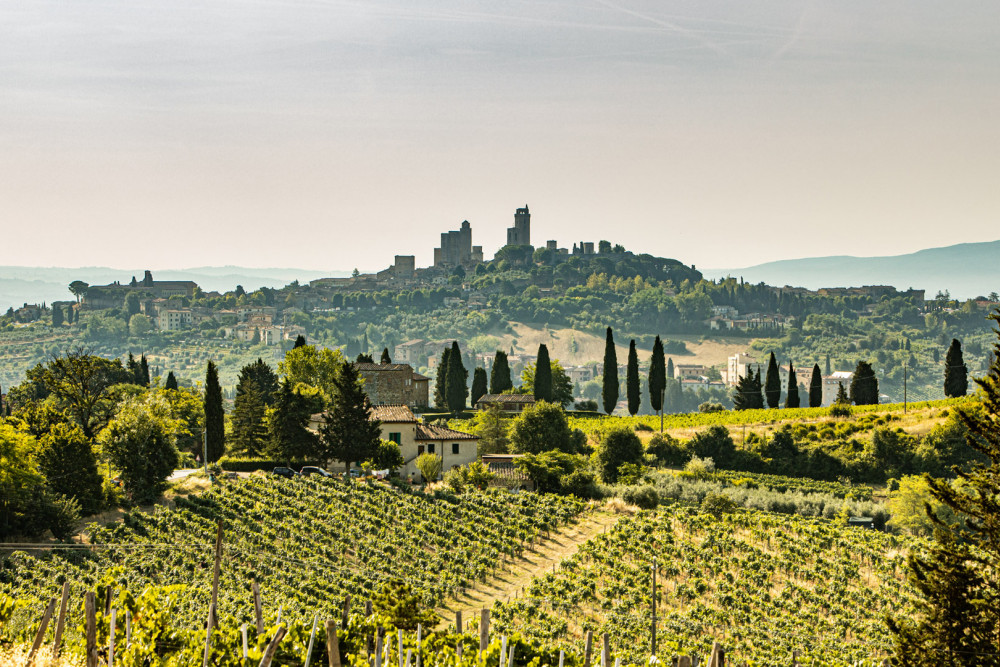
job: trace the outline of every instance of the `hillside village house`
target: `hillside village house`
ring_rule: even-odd
[[[429,403],[429,378],[414,371],[410,364],[390,363],[353,363],[354,367],[358,372],[364,383],[364,388],[372,405],[404,405],[410,408],[426,408]]]
[[[425,453],[436,454],[442,458],[442,474],[453,468],[469,464],[477,459],[479,437],[473,435],[421,422],[406,405],[380,405],[373,407],[371,417],[380,421],[380,438],[399,444],[404,463],[398,472],[402,478],[419,482],[424,480],[416,464],[416,458]],[[319,413],[310,417],[310,429],[317,431],[325,419],[325,414]]]

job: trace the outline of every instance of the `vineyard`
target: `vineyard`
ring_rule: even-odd
[[[904,606],[911,593],[905,580],[905,545],[899,538],[870,530],[849,528],[830,521],[741,510],[718,517],[685,506],[673,505],[620,520],[613,530],[588,542],[573,556],[560,563],[557,570],[535,579],[523,597],[495,604],[493,612],[499,629],[506,632],[517,631],[532,639],[580,652],[585,631],[609,632],[615,652],[627,661],[642,662],[649,653],[651,618],[651,567],[655,559],[657,570],[658,644],[661,654],[706,653],[717,640],[738,663],[781,664],[797,649],[809,664],[842,664],[881,657],[889,648],[883,616]]]
[[[579,515],[584,505],[575,499],[495,490],[458,499],[445,495],[435,497],[378,484],[312,478],[290,481],[260,475],[217,485],[202,495],[178,498],[176,509],[157,508],[153,513],[133,512],[117,523],[89,529],[88,544],[60,545],[10,553],[0,564],[0,592],[19,601],[6,632],[21,635],[40,618],[45,602],[68,580],[76,592],[103,587],[138,595],[148,586],[166,587],[184,584],[184,593],[171,596],[171,620],[178,628],[202,628],[210,596],[217,521],[225,525],[219,593],[219,617],[237,624],[248,621],[253,609],[250,581],[257,580],[270,622],[280,613],[289,621],[303,621],[316,613],[334,615],[348,595],[357,600],[370,599],[385,583],[399,579],[407,584],[429,608],[493,573],[507,556],[516,556],[545,531],[553,529]]]

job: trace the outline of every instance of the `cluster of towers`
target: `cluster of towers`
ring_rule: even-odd
[[[463,221],[459,230],[450,231],[441,234],[441,246],[434,249],[434,267],[441,268],[460,266],[466,267],[475,265],[484,261],[482,246],[472,246],[472,239],[471,224],[467,221]],[[530,245],[530,214],[527,206],[516,209],[513,227],[507,229],[507,245]]]

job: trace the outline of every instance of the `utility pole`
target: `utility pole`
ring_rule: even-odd
[[[657,628],[656,613],[657,602],[656,597],[656,559],[654,558],[651,568],[652,578],[651,577],[652,589],[652,601],[651,605],[652,611],[651,634],[651,657],[656,655],[657,642],[656,633]]]
[[[665,386],[661,391],[661,435],[664,431],[664,422],[665,400]]]

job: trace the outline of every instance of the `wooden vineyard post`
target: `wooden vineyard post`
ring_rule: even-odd
[[[678,667],[692,667],[690,657],[685,655],[680,657],[678,661]]]
[[[259,635],[263,633],[263,626],[261,600],[259,585],[255,578],[252,582],[252,589],[253,597],[256,628],[257,634]]]
[[[279,644],[287,632],[287,628],[283,626],[278,628],[278,630],[274,637],[267,646],[260,663],[259,662],[259,667],[270,667]]]
[[[656,590],[656,560],[654,557],[651,568],[651,590],[652,594],[651,599],[651,639],[650,644],[651,656],[655,657],[657,650],[657,642],[656,633],[657,629],[656,610],[657,605]]]
[[[246,660],[248,656],[248,629],[247,624],[241,624],[242,651],[242,655],[244,660]]]
[[[418,624],[417,630],[417,634],[416,641],[417,639],[416,654],[416,667],[422,667],[422,661],[421,657],[422,649],[422,624]]]
[[[131,645],[131,613],[127,608],[125,613],[126,629],[126,648],[129,648]]]
[[[51,598],[44,612],[40,625],[28,656],[27,664],[31,665],[37,652],[43,641],[49,623],[54,611],[55,603],[55,598]]]
[[[461,634],[463,633],[462,614],[461,610],[457,610],[455,613],[455,621],[456,633]]]
[[[87,667],[97,667],[96,625],[96,596],[94,592],[90,591],[85,594],[85,607],[86,661]]]
[[[606,632],[602,634],[602,640],[601,663],[601,667],[610,667],[610,647],[609,636]]]
[[[487,609],[481,609],[480,636],[479,655],[482,656],[488,645],[489,637],[490,611]]]
[[[109,633],[108,656],[108,667],[114,667],[115,647],[115,638],[117,614],[117,609],[112,608],[110,614]]]
[[[214,602],[209,604],[209,610],[206,622],[206,633],[203,658],[203,667],[207,667],[211,643],[211,638],[213,630],[213,620],[215,616]]]
[[[350,595],[346,596],[343,605],[341,625],[342,629],[346,631],[348,626],[349,619],[349,615],[351,599]]]
[[[215,616],[217,612],[219,580],[221,565],[222,539],[223,534],[222,521],[220,520],[217,525],[217,533],[215,545],[212,595],[210,608],[213,614],[209,622],[212,628],[216,627],[217,623]]]
[[[591,667],[593,644],[593,631],[588,630],[586,634],[585,644],[584,667]]]
[[[381,667],[382,662],[383,637],[381,632],[378,632],[375,641],[375,667]]]
[[[398,646],[398,667],[404,667],[404,655],[403,634],[403,630],[397,630]]]
[[[713,642],[712,650],[709,661],[708,667],[725,667],[725,652],[721,645],[717,642]]]
[[[339,643],[334,621],[328,620],[326,623],[326,636],[328,656],[328,667],[341,667]]]
[[[53,659],[57,658],[61,649],[61,643],[63,631],[65,626],[65,622],[68,605],[68,601],[70,589],[69,582],[67,581],[63,583],[62,596],[58,619],[56,626],[53,643],[52,654]]]
[[[314,620],[311,631],[304,663],[304,667],[309,667],[314,644],[318,619],[318,614],[314,615]]]
[[[366,641],[366,647],[367,653],[370,657],[374,649],[374,640],[371,634],[368,634]],[[367,620],[372,614],[372,603],[370,599],[366,601],[365,608],[365,616]]]
[[[509,652],[507,657],[508,661],[507,667],[513,667],[514,663],[515,646],[511,645],[509,648]]]

